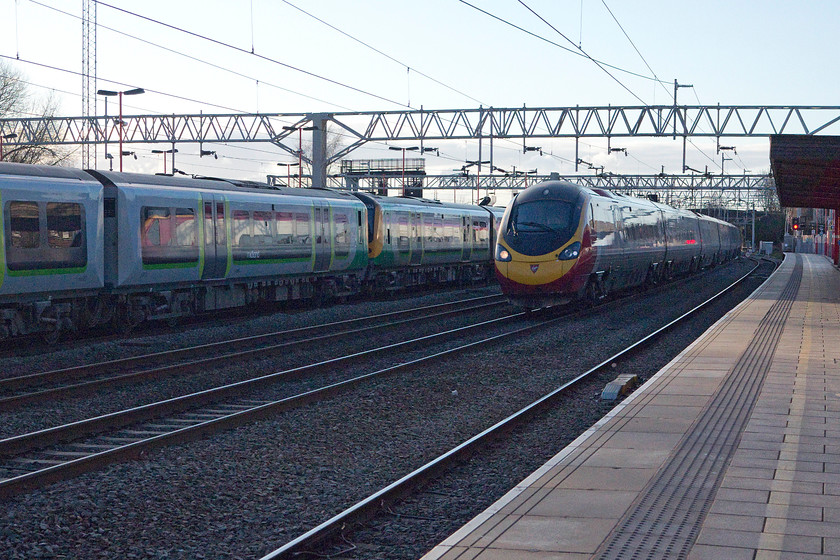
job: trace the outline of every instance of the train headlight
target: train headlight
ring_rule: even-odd
[[[570,260],[578,258],[579,254],[580,254],[581,244],[580,242],[575,242],[567,247],[557,255],[558,260]]]
[[[496,248],[495,257],[495,261],[506,262],[510,262],[512,258],[510,252],[500,244],[497,244]]]

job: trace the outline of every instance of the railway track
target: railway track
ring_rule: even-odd
[[[575,313],[586,313],[573,307],[512,314],[463,327],[264,375],[219,387],[0,440],[0,496],[10,495],[100,468],[112,462],[135,458],[152,449],[197,438],[210,433],[264,418],[316,400],[324,399],[371,379],[417,367],[430,361],[449,357],[556,323]],[[117,361],[120,367],[129,363],[147,364],[151,359],[180,360],[178,364],[75,383],[68,386],[26,393],[9,398],[5,406],[55,395],[62,391],[81,392],[105,384],[208,367],[213,363],[283,351],[296,342],[270,343],[278,337],[288,337],[289,331],[248,338],[269,345],[194,361],[183,358],[196,351],[205,352],[206,346],[153,354]],[[499,334],[357,375],[275,400],[263,398],[264,388],[291,380],[337,370],[364,360],[402,352],[506,323],[513,323],[512,327]],[[491,296],[377,316],[389,324],[416,320],[418,314],[428,319],[433,312],[440,316],[502,305],[502,296]],[[348,326],[371,320],[366,318],[331,324],[337,331],[324,337],[347,336]],[[325,324],[307,329],[299,329],[299,340],[323,344],[324,338],[307,339],[307,333],[324,332]],[[114,361],[90,366],[96,370],[110,371],[118,367]],[[214,345],[221,349],[243,345],[243,339]],[[619,305],[636,294],[604,304]],[[66,377],[73,380],[79,373],[74,372]]]
[[[374,330],[406,324],[421,318],[443,318],[454,314],[475,312],[505,306],[506,300],[502,295],[490,295],[452,302],[287,330],[135,356],[32,374],[0,379],[0,411],[10,410],[25,405],[94,392],[103,388],[198,371],[236,360],[243,360],[274,355],[299,347],[322,344],[335,339],[364,335]]]
[[[758,269],[758,263],[751,271],[723,290],[686,313],[633,343],[566,383],[457,446],[327,520],[279,548],[264,556],[261,560],[276,560],[301,557],[327,557],[334,554],[351,553],[354,547],[343,536],[354,528],[379,515],[393,516],[392,505],[441,476],[455,464],[487,448],[490,443],[528,422],[535,414],[555,406],[565,395],[596,374],[639,351],[714,302],[734,288]]]
[[[337,393],[369,379],[407,369],[425,361],[448,355],[450,351],[441,352],[421,359],[405,362],[277,400],[269,400],[241,395],[273,384],[330,371],[364,360],[429,344],[436,340],[445,340],[453,335],[521,319],[530,313],[520,312],[452,330],[412,339],[257,377],[236,383],[88,419],[0,440],[0,496],[10,495],[25,489],[37,487],[101,467],[112,462],[136,457],[151,449],[196,438],[202,435],[260,419]],[[439,316],[500,305],[498,297],[492,296],[472,305],[448,305],[449,309],[437,311]],[[286,344],[237,353],[232,357],[239,359],[249,354],[282,351]],[[205,368],[210,361],[204,360],[199,364],[193,362],[160,368],[168,372],[175,368]],[[399,321],[415,321],[418,311],[429,317],[430,308],[397,313],[411,318]],[[95,380],[89,384],[102,384],[114,378]],[[228,354],[212,360],[230,360],[232,355]],[[328,336],[346,336],[346,330]],[[135,375],[149,376],[151,369]],[[26,400],[26,395],[10,402]],[[320,338],[307,343],[324,341]]]

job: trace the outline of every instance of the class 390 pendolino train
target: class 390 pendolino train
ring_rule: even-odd
[[[579,298],[602,300],[611,292],[645,284],[654,284],[672,277],[722,263],[739,255],[741,250],[741,237],[739,229],[726,222],[691,211],[678,209],[648,200],[626,196],[601,189],[591,189],[563,181],[553,180],[531,186],[516,196],[508,206],[501,224],[495,254],[496,275],[503,291],[514,304],[531,309],[564,303]]]

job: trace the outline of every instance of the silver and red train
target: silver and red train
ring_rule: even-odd
[[[237,181],[134,174],[5,163],[0,163],[0,339],[39,332],[50,342],[64,333],[104,324],[130,329],[145,320],[172,319],[255,303],[303,299],[321,300],[419,285],[492,280],[496,231],[504,209],[399,197],[392,198],[322,189],[269,188],[261,184]]]
[[[551,180],[529,187],[516,196],[507,209],[501,224],[495,254],[496,275],[503,291],[513,303],[524,307],[535,308],[564,303],[578,298],[603,299],[611,292],[659,281],[727,261],[739,255],[741,250],[741,236],[737,227],[718,219],[643,199],[630,197],[600,189],[591,189],[563,181]]]

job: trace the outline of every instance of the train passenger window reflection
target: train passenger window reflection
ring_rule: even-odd
[[[48,243],[49,247],[62,248],[80,247],[82,243],[82,206],[76,203],[48,203],[46,208]]]
[[[16,201],[9,203],[10,229],[10,243],[11,247],[22,248],[36,248],[40,245],[39,218],[38,205],[34,202],[20,202]]]
[[[195,213],[193,209],[189,208],[177,208],[175,216],[176,220],[175,233],[172,244],[176,246],[194,246],[197,244],[196,240]]]
[[[169,228],[168,224],[170,216],[170,212],[168,208],[143,207],[142,212],[142,219],[143,223],[142,230],[141,242],[143,246],[157,246],[169,244]]]

